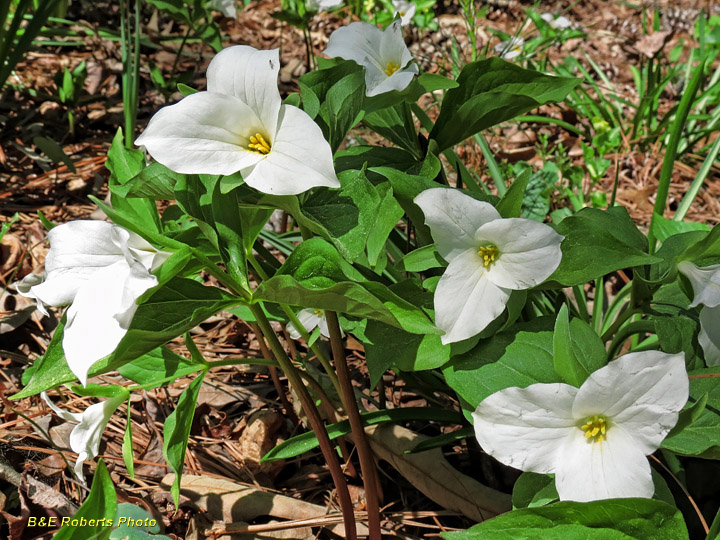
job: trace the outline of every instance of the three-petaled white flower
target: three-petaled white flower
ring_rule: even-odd
[[[547,279],[559,265],[562,257],[560,245],[564,237],[556,233],[550,226],[527,219],[517,218],[503,219],[491,203],[481,202],[452,188],[431,188],[420,193],[413,201],[422,209],[439,253],[449,264],[438,283],[434,296],[436,326],[446,333],[440,338],[445,345],[475,336],[503,312],[512,290],[528,289]]]
[[[416,12],[417,6],[414,2],[412,2],[405,0],[392,0],[392,3],[395,10],[395,15],[400,15],[401,19],[401,25],[404,27],[411,23]]]
[[[541,15],[542,20],[546,22],[552,28],[558,30],[563,30],[572,26],[572,22],[566,17],[562,15],[556,15],[552,13],[545,13]]]
[[[494,49],[500,58],[507,60],[515,58],[521,54],[524,46],[525,40],[519,37],[512,37],[511,39],[502,42],[495,45]]]
[[[337,57],[354,61],[365,68],[366,95],[370,97],[394,90],[402,91],[410,84],[413,78],[419,71],[418,66],[412,62],[413,58],[403,39],[401,22],[397,19],[383,31],[368,23],[362,22],[354,22],[347,26],[335,30],[330,37],[325,54],[331,57]]]
[[[53,227],[48,234],[50,249],[45,259],[45,276],[33,274],[23,279],[16,287],[20,294],[36,299],[40,310],[47,314],[44,305],[57,306],[71,304],[67,312],[62,345],[68,365],[84,386],[90,368],[96,361],[112,353],[127,331],[137,308],[136,301],[143,293],[158,284],[157,278],[149,272],[158,268],[170,254],[166,252],[158,251],[139,236],[120,227],[107,222],[79,220]]]
[[[343,0],[306,0],[306,7],[308,11],[325,11],[340,6],[343,2]]]
[[[683,261],[678,264],[678,270],[689,279],[695,296],[689,307],[695,307],[701,304],[703,305],[699,315],[700,329],[698,340],[703,350],[707,366],[720,366],[720,264],[703,267],[699,267],[690,261]]]
[[[321,335],[327,338],[330,337],[327,321],[324,312],[321,310],[307,308],[300,311],[297,315],[298,320],[306,331],[306,332],[310,333],[317,327],[319,327]],[[292,322],[287,325],[287,329],[291,339],[300,339],[301,333]]]
[[[122,394],[89,406],[83,413],[73,413],[60,409],[49,399],[46,393],[42,391],[41,396],[55,413],[65,420],[78,423],[73,429],[69,438],[70,449],[78,454],[74,470],[78,479],[85,485],[85,480],[82,472],[83,462],[88,459],[92,459],[98,455],[101,438],[107,424],[115,411],[127,398],[127,394]]]
[[[278,50],[260,51],[248,46],[239,45],[224,49],[213,58],[207,70],[207,90],[189,95],[176,104],[162,108],[152,118],[136,144],[144,146],[154,159],[177,173],[228,175],[240,172],[245,183],[261,192],[276,195],[298,194],[317,186],[340,187],[333,165],[332,151],[320,128],[307,114],[296,107],[283,104],[276,82],[280,65]]]
[[[584,502],[609,498],[652,497],[654,490],[649,463],[645,456],[654,452],[678,420],[678,414],[688,399],[689,385],[683,354],[671,355],[656,351],[626,354],[591,374],[579,389],[562,383],[547,384],[537,383],[522,389],[513,387],[494,393],[481,402],[473,414],[476,437],[485,451],[506,465],[526,471],[555,475],[555,482],[560,499]]]

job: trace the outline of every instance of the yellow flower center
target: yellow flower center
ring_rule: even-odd
[[[498,248],[494,244],[489,246],[481,247],[478,252],[478,256],[482,258],[483,262],[483,266],[487,269],[494,263],[500,254]]]
[[[250,137],[250,143],[248,144],[248,148],[250,151],[258,153],[264,155],[268,154],[271,150],[271,146],[265,139],[262,134],[256,133],[255,135]]]
[[[323,311],[318,309],[315,309],[314,312],[315,315],[319,317],[322,317],[323,315]]]
[[[404,17],[406,13],[405,11],[401,11],[397,12],[399,13],[401,17]]]
[[[579,428],[585,432],[585,437],[593,442],[602,442],[606,437],[606,433],[608,425],[607,419],[604,417],[599,415],[595,415],[586,419],[584,424]]]
[[[400,66],[396,63],[391,60],[387,64],[385,70],[386,75],[390,76],[398,70]]]

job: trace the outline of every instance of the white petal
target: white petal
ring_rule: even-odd
[[[376,69],[366,68],[366,95],[370,97],[394,90],[402,91],[411,83],[414,77],[418,72],[418,66],[412,63],[408,68],[402,70],[398,70],[389,77],[385,73],[381,73]]]
[[[26,276],[20,281],[13,284],[14,289],[22,296],[36,300],[37,309],[45,316],[50,316],[43,301],[37,297],[37,294],[34,290],[35,287],[43,283],[47,277],[46,273],[39,274],[31,273]],[[72,300],[71,296],[68,303]]]
[[[470,248],[476,248],[475,233],[480,227],[489,222],[500,219],[500,215],[491,204],[476,200],[455,189],[447,188],[432,188],[422,192],[414,198],[414,202],[421,208],[425,216],[425,223],[430,228],[433,239],[439,252],[443,258],[450,262],[456,257]]]
[[[561,501],[570,501],[586,502],[603,499],[639,497],[650,498],[654,492],[650,466],[644,453],[631,436],[618,426],[610,426],[607,432],[607,439],[601,442],[594,442],[585,438],[584,433],[580,428],[574,429],[558,453],[555,470],[557,490]]]
[[[354,22],[347,26],[339,28],[332,33],[329,39],[327,47],[324,52],[329,57],[339,57],[348,60],[352,60],[361,65],[371,62],[379,67],[381,63],[379,45],[383,36],[383,32],[373,25],[363,22]]]
[[[700,330],[698,340],[703,350],[706,363],[709,367],[720,365],[720,307],[710,308],[704,306],[699,315],[700,325]]]
[[[496,392],[481,402],[472,415],[476,436],[483,450],[504,464],[518,469],[540,473],[555,473],[558,451],[573,431],[579,431],[572,415],[572,405],[577,389],[563,383],[547,384],[537,383],[523,389],[512,387]]]
[[[720,305],[720,264],[703,267],[702,268],[688,261],[683,261],[678,264],[678,270],[686,276],[691,283],[695,297],[689,307],[694,307],[700,304],[703,304],[708,307],[715,307]]]
[[[453,259],[438,282],[434,297],[436,327],[446,332],[441,338],[443,344],[453,343],[474,336],[480,332],[504,311],[510,292],[493,284],[486,277],[486,272],[480,259],[474,249],[470,249]]]
[[[282,102],[278,87],[278,75],[280,66],[279,49],[259,50],[243,44],[222,49],[212,60],[207,71],[207,86],[208,92],[234,96],[247,105],[254,111],[267,131],[264,135],[273,139],[276,132],[280,108]]]
[[[211,4],[213,10],[223,13],[226,17],[235,19],[237,16],[237,10],[235,4],[235,0],[212,0]]]
[[[572,26],[572,22],[566,17],[561,15],[556,18],[550,23],[552,27],[556,29],[561,30],[568,28]]]
[[[199,92],[184,98],[176,104],[162,108],[153,116],[145,130],[134,143],[145,147],[153,158],[173,171],[184,174],[210,174],[229,175],[253,166],[267,157],[247,149],[249,137],[259,132],[271,139],[260,119],[250,107],[235,97],[209,92]]]
[[[128,234],[126,242],[122,247],[124,251],[127,250],[133,260],[140,262],[147,270],[154,271],[162,265],[173,253],[157,250],[140,236],[130,231],[126,231]],[[125,231],[119,227],[116,228]]]
[[[82,418],[82,413],[73,413],[69,411],[64,410],[56,406],[49,398],[46,391],[41,392],[41,397],[51,409],[54,412],[63,419],[67,421],[80,422]]]
[[[89,406],[81,415],[80,423],[72,430],[69,440],[70,446],[73,451],[79,453],[86,452],[86,459],[91,459],[98,455],[99,447],[103,432],[109,420],[115,411],[125,400],[125,396],[117,396]]]
[[[116,226],[108,222],[89,220],[76,220],[55,227],[49,231],[48,238],[51,248],[47,255],[45,262],[45,269],[51,279],[54,270],[69,268],[82,267],[86,268],[107,266],[123,259],[123,251],[113,242],[113,230]]]
[[[532,220],[519,218],[495,220],[480,227],[475,234],[476,245],[492,244],[498,247],[500,255],[488,270],[488,279],[496,285],[515,290],[527,289],[539,284],[549,277],[560,264],[562,255],[560,246],[564,237],[558,234],[549,226]]]
[[[321,130],[304,111],[292,106],[283,106],[280,113],[281,117],[280,124],[270,152],[244,179],[247,184],[261,192],[276,195],[292,195],[301,193],[313,187],[323,186],[339,188],[340,184],[334,170],[332,154],[329,144],[324,138]]]
[[[322,317],[316,314],[314,309],[307,308],[300,311],[297,315],[298,320],[309,335],[318,325]],[[301,339],[301,334],[291,321],[287,326],[291,339]]]
[[[517,37],[512,37],[510,40],[504,41],[494,46],[495,51],[501,58],[509,60],[516,57],[521,54],[525,39]]]
[[[68,365],[82,384],[86,384],[88,371],[95,362],[112,353],[125,334],[137,308],[136,301],[144,292],[157,284],[157,279],[146,271],[139,263],[130,266],[125,260],[99,270],[81,287],[67,313],[67,319],[63,339],[63,347]]]
[[[544,21],[548,23],[551,23],[554,19],[555,18],[554,14],[550,13],[544,13],[541,15],[541,19]]]
[[[73,469],[76,476],[82,484],[86,484],[86,482],[83,473],[83,466],[84,462],[88,457],[88,453],[84,451],[78,453],[78,456],[75,465]]]
[[[625,355],[609,363],[604,367],[592,373],[580,388],[572,412],[579,421],[593,415],[603,415],[616,425],[623,428],[635,441],[636,445],[647,455],[655,451],[670,430],[677,422],[679,412],[688,400],[689,384],[683,354],[672,355],[656,351],[645,351]]]

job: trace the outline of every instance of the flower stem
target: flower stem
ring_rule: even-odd
[[[610,345],[608,352],[608,359],[612,359],[617,351],[629,337],[639,334],[654,333],[655,331],[655,326],[653,322],[648,320],[639,320],[631,323],[620,329]]]
[[[366,499],[368,516],[369,536],[370,540],[381,540],[381,531],[379,510],[377,473],[371,449],[367,440],[349,374],[340,327],[336,313],[332,311],[325,312],[329,330],[335,366],[341,386],[343,403],[350,422],[354,441],[358,451]]]
[[[631,305],[626,310],[619,314],[613,323],[608,329],[602,336],[602,339],[604,342],[609,340],[620,328],[624,323],[634,315],[639,312],[639,309]]]
[[[350,540],[356,540],[357,534],[353,507],[346,482],[341,469],[334,449],[318,411],[314,404],[297,371],[276,336],[260,304],[256,303],[249,306],[278,363],[288,379],[289,383],[295,390],[300,400],[311,427],[317,436],[322,454],[328,465],[335,486],[342,511],[345,528],[346,538]]]

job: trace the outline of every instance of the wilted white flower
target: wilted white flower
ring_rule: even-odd
[[[337,57],[354,61],[365,68],[366,96],[373,96],[394,90],[402,91],[410,84],[413,78],[419,71],[408,48],[405,44],[400,21],[396,20],[384,31],[366,22],[354,22],[349,25],[335,30],[330,37],[325,54],[331,57]]]
[[[59,225],[50,230],[48,237],[51,246],[45,261],[46,274],[28,276],[15,286],[19,293],[37,300],[39,308],[46,313],[43,305],[56,306],[71,304],[67,311],[62,344],[68,366],[82,383],[86,385],[89,368],[97,361],[113,352],[127,331],[137,308],[136,300],[147,290],[158,284],[157,278],[149,272],[158,268],[170,254],[158,251],[139,236],[120,227],[107,222],[79,220]]]
[[[79,423],[73,429],[69,438],[70,448],[78,454],[74,471],[79,480],[84,484],[85,480],[82,472],[83,462],[88,459],[92,459],[98,455],[101,438],[107,424],[115,411],[127,398],[127,393],[116,396],[90,406],[82,413],[73,413],[60,409],[49,399],[46,393],[42,391],[41,396],[52,410],[59,416],[65,420]]]
[[[303,309],[298,313],[297,318],[307,333],[311,333],[316,327],[319,327],[321,335],[327,338],[330,337],[326,318],[324,313],[322,310],[314,309]],[[300,331],[295,326],[291,321],[287,326],[291,339],[300,339],[301,335]]]
[[[453,188],[431,188],[420,193],[414,201],[422,210],[438,251],[449,264],[438,283],[434,296],[436,326],[446,332],[441,338],[443,343],[453,343],[476,335],[503,312],[512,290],[528,289],[547,279],[559,265],[562,257],[560,246],[563,238],[549,226],[529,219],[515,218],[503,219],[491,204],[479,201]]]
[[[239,45],[224,49],[213,58],[207,70],[207,90],[189,95],[176,104],[165,107],[156,113],[135,144],[144,146],[152,157],[175,172],[186,174],[206,174],[227,175],[240,172],[245,183],[261,192],[276,195],[298,194],[317,186],[340,187],[333,165],[332,151],[320,128],[305,112],[294,106],[283,104],[276,82],[280,65],[278,50],[260,51],[248,46]]]
[[[526,388],[507,388],[491,395],[481,402],[473,414],[476,437],[485,451],[506,465],[523,470],[544,474],[555,474],[555,482],[560,499],[584,502],[601,499],[638,497],[651,498],[654,492],[650,466],[645,456],[654,452],[678,420],[678,414],[688,400],[689,384],[683,354],[671,355],[656,351],[626,354],[591,374],[579,389],[563,383],[530,385]]]
[[[522,53],[523,47],[525,42],[523,38],[517,37],[513,37],[509,40],[507,40],[495,45],[494,49],[500,58],[508,60],[517,57]]]
[[[411,23],[416,12],[417,6],[414,2],[412,2],[405,0],[392,0],[392,3],[395,10],[395,15],[399,15],[401,18],[401,25],[406,26]]]
[[[540,16],[548,25],[554,29],[559,30],[563,30],[572,26],[572,22],[566,17],[562,15],[556,15],[552,13],[545,13]]]
[[[306,0],[306,7],[308,11],[326,11],[342,5],[343,0]]]
[[[211,6],[213,10],[223,13],[226,17],[234,19],[237,18],[236,0],[212,0]]]

